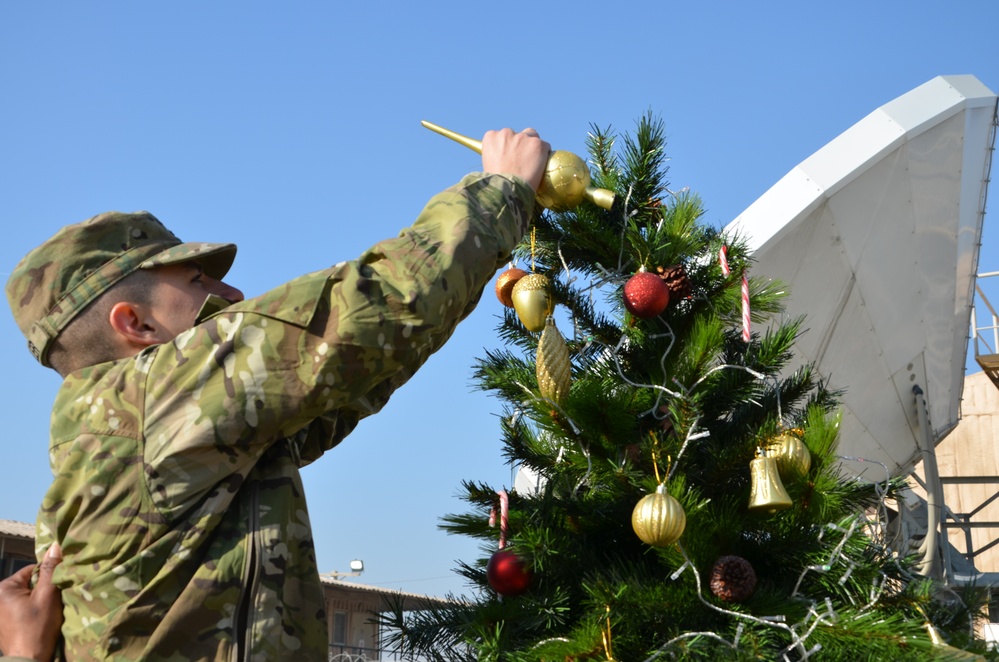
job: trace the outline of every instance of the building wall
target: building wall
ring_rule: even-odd
[[[23,523],[6,520],[0,520],[0,579],[7,577],[26,565],[30,565],[35,562],[33,539],[33,527]]]
[[[381,607],[382,597],[377,595],[367,596],[339,596],[332,593],[329,588],[323,588],[326,592],[326,607],[331,646],[335,646],[339,643],[334,641],[334,623],[336,612],[344,612],[347,617],[346,637],[345,646],[352,647],[374,649],[379,647],[377,626],[368,622],[371,618],[371,612]]]
[[[935,448],[939,473],[942,478],[954,476],[988,476],[999,477],[999,389],[984,372],[966,375],[962,403],[962,417],[956,428]],[[948,509],[955,513],[971,513],[999,491],[999,483],[986,484],[944,485],[944,501]],[[980,572],[999,572],[999,546],[984,552],[975,559],[975,567]],[[999,538],[999,528],[978,528],[970,530],[974,550],[978,549]],[[999,498],[972,517],[971,522],[999,522]],[[950,543],[961,553],[967,552],[966,533],[960,530],[949,530]]]

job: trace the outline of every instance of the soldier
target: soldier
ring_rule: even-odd
[[[295,279],[251,300],[222,281],[237,250],[232,244],[182,243],[150,214],[109,212],[63,229],[24,258],[7,281],[8,301],[36,359],[65,377],[53,409],[50,454],[54,480],[44,498],[37,522],[38,549],[59,542],[64,560],[54,576],[65,606],[62,631],[67,659],[326,659],[328,646],[322,595],[299,469],[341,441],[362,418],[376,412],[472,311],[485,285],[526,231],[550,147],[535,132],[503,130],[483,136],[482,169],[431,199],[414,224],[351,261]]]

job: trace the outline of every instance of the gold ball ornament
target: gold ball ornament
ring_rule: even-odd
[[[685,513],[679,502],[666,492],[665,485],[660,484],[655,493],[643,497],[634,508],[632,515],[632,526],[636,533],[643,542],[656,547],[666,547],[677,541],[684,531],[686,520]]]
[[[546,169],[536,195],[536,200],[544,207],[554,211],[567,211],[580,205],[585,198],[591,179],[589,170],[582,158],[566,150],[556,150],[550,154]]]
[[[512,308],[513,304],[512,295],[513,289],[517,282],[524,276],[528,275],[526,271],[515,267],[511,267],[499,275],[496,280],[495,289],[496,295],[499,300],[504,306]]]
[[[534,332],[543,331],[547,319],[554,309],[554,303],[550,293],[550,280],[542,274],[529,274],[520,278],[513,287],[511,296],[514,308],[520,320],[529,331]]]
[[[784,477],[789,479],[794,476],[804,476],[809,471],[811,462],[810,452],[797,434],[790,431],[785,431],[775,438],[768,448],[768,454],[776,459],[779,472]]]

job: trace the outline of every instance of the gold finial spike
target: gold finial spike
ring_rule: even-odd
[[[612,208],[615,198],[615,194],[611,191],[602,188],[586,187],[585,194],[586,199],[603,209],[608,210]]]
[[[557,150],[550,153],[545,172],[537,192],[537,201],[543,206],[554,211],[566,211],[576,207],[585,199],[606,210],[611,209],[616,195],[613,192],[605,189],[590,187],[590,173],[584,161],[574,154],[563,150]],[[481,142],[422,119],[422,126],[450,139],[480,154],[483,150]]]
[[[470,138],[447,129],[422,119],[421,125],[441,135],[451,139],[460,144],[480,154],[482,153],[482,145],[481,141]]]

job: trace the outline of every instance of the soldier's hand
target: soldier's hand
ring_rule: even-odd
[[[542,179],[551,149],[549,144],[540,138],[535,130],[529,128],[517,133],[508,128],[497,131],[488,131],[484,136],[482,142],[482,156],[483,170],[490,173],[515,175],[525,180],[536,191]]]
[[[5,656],[21,657],[44,662],[51,660],[54,654],[63,617],[60,591],[52,585],[52,574],[54,569],[62,560],[61,551],[58,544],[52,544],[40,565],[37,585],[32,590],[30,583],[34,565],[28,566],[0,582],[0,650]]]

